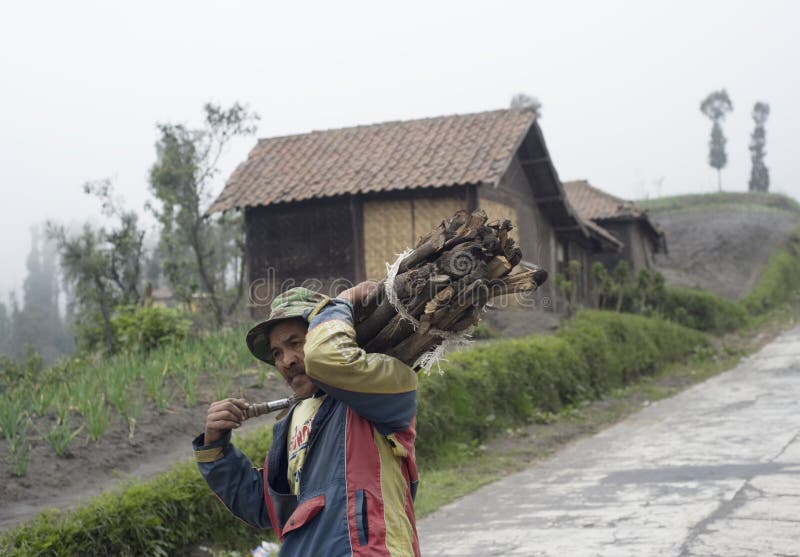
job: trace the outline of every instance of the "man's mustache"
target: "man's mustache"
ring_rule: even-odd
[[[291,384],[293,380],[297,375],[304,374],[305,372],[304,366],[300,365],[293,365],[287,369],[286,375],[286,379],[287,383]]]

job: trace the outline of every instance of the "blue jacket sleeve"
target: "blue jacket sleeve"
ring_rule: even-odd
[[[380,432],[385,435],[408,428],[416,413],[416,400],[417,378],[416,373],[401,361],[383,354],[367,353],[357,345],[351,306],[345,300],[332,299],[311,318],[305,345],[305,362],[306,372],[313,382],[333,397],[343,402],[364,418],[374,423]]]
[[[247,523],[258,528],[267,529],[271,528],[264,498],[263,474],[260,469],[256,469],[245,455],[231,444],[230,439],[231,435],[229,431],[222,439],[204,446],[204,438],[202,434],[192,441],[198,468],[209,486],[227,508],[236,516]]]

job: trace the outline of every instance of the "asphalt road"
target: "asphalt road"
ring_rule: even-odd
[[[656,403],[602,433],[579,442],[529,470],[508,477],[444,507],[418,523],[424,556],[649,556],[714,557],[741,556],[800,556],[800,327],[786,333],[735,368],[667,400]]]

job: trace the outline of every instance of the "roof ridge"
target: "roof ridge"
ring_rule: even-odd
[[[394,120],[389,120],[378,122],[333,128],[315,129],[305,132],[291,133],[282,135],[257,138],[257,143],[276,140],[295,138],[332,132],[339,132],[381,127],[389,125],[410,124],[435,121],[436,120],[444,120],[496,114],[506,112],[521,112],[530,111],[533,118],[534,112],[532,108],[507,108],[465,113],[457,113],[435,116],[428,116],[419,118]]]
[[[587,179],[580,180],[574,180],[570,182],[580,183],[584,184],[587,188],[600,195],[618,202],[621,204],[629,204],[636,205],[634,201],[628,200],[601,189],[599,187],[592,185]]]

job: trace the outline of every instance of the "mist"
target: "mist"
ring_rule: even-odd
[[[82,182],[109,177],[128,207],[142,212],[148,195],[148,170],[154,162],[158,122],[199,123],[204,102],[244,102],[261,115],[258,137],[402,119],[505,108],[515,93],[532,94],[542,102],[541,126],[561,180],[586,178],[607,191],[631,199],[716,190],[716,172],[707,165],[710,123],[699,111],[700,101],[711,91],[726,87],[735,108],[722,124],[728,140],[728,164],[722,173],[724,191],[746,191],[750,168],[748,145],[753,123],[749,113],[757,100],[770,103],[766,163],[773,179],[770,190],[798,197],[800,172],[790,141],[800,126],[797,68],[800,64],[800,42],[794,28],[800,9],[789,1],[760,3],[704,2],[643,3],[541,2],[409,2],[399,6],[360,2],[282,5],[248,2],[223,5],[209,2],[143,2],[127,6],[95,2],[6,4],[0,18],[0,101],[0,182],[3,198],[0,226],[0,299],[21,287],[30,246],[29,228],[48,219],[72,224],[101,219],[98,202],[80,192]],[[225,153],[213,190],[220,191],[226,178],[256,142],[251,138],[236,140]]]

